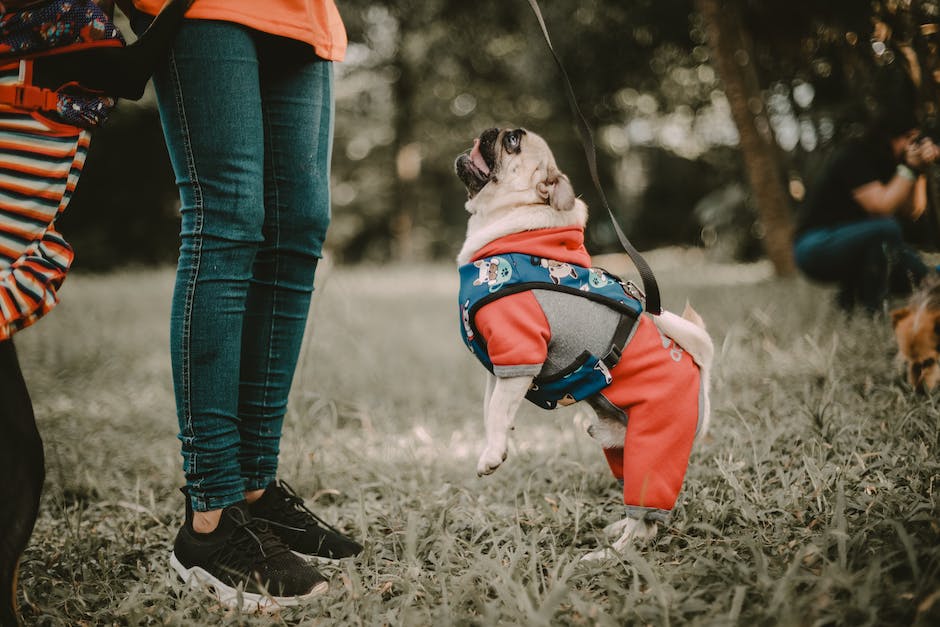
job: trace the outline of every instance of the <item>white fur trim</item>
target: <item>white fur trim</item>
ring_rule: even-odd
[[[587,205],[578,198],[572,211],[559,211],[546,204],[534,204],[513,207],[508,213],[504,211],[489,212],[484,209],[475,211],[469,218],[466,239],[457,257],[457,265],[463,265],[472,260],[476,252],[491,242],[504,236],[526,231],[569,226],[585,227],[587,220]]]

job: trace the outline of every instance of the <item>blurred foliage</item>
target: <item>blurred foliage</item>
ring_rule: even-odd
[[[339,0],[350,41],[346,62],[336,65],[336,124],[333,166],[333,219],[328,246],[341,261],[449,259],[457,250],[465,229],[464,191],[452,171],[453,159],[487,126],[519,125],[531,128],[548,139],[560,165],[595,212],[588,230],[589,245],[599,252],[615,251],[618,245],[591,184],[560,80],[527,2],[467,3],[450,0]],[[723,255],[744,260],[759,255],[762,228],[745,185],[737,133],[706,42],[705,25],[690,0],[557,0],[542,3],[546,21],[595,136],[601,180],[613,208],[637,247],[704,243]],[[801,201],[832,144],[857,130],[879,102],[907,81],[905,46],[927,59],[936,48],[923,24],[937,22],[937,0],[833,0],[824,4],[807,0],[733,0],[752,41],[761,94],[794,206]],[[174,258],[178,239],[174,213],[177,203],[151,103],[142,107],[121,106],[109,126],[98,133],[75,199],[61,227],[77,248],[79,262],[99,266],[132,260],[148,262]],[[936,117],[935,97],[923,89],[917,96],[924,118]]]

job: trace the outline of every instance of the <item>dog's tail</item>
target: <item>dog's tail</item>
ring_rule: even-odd
[[[710,421],[710,371],[714,356],[714,344],[705,329],[705,323],[699,314],[687,303],[681,317],[671,312],[665,311],[660,315],[651,318],[662,333],[674,341],[682,348],[689,353],[700,370],[700,386],[701,394],[700,409],[701,413],[699,426],[697,432],[698,437],[704,436],[708,429]]]
[[[682,317],[692,322],[704,330],[706,327],[705,323],[701,316],[692,307],[688,300],[682,313]]]
[[[665,311],[660,316],[654,316],[653,320],[662,333],[673,340],[693,357],[696,364],[701,368],[710,367],[714,354],[714,347],[711,339],[705,329],[705,323],[699,314],[687,303],[681,317],[671,312]]]

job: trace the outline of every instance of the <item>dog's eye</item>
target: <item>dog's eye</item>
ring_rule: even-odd
[[[520,130],[516,130],[508,133],[504,136],[503,143],[507,151],[514,153],[518,151],[520,147],[522,134],[525,132]]]
[[[933,358],[924,359],[921,363],[922,368],[925,369],[932,367],[936,362],[937,361]]]

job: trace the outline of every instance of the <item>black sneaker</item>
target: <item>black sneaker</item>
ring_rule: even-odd
[[[187,496],[186,520],[176,537],[170,563],[182,579],[193,587],[202,586],[209,588],[222,603],[230,607],[240,606],[245,611],[300,604],[326,591],[329,587],[326,578],[312,565],[296,555],[263,523],[252,519],[246,503],[238,503],[223,509],[218,528],[209,534],[196,533],[192,526],[192,510]]]
[[[282,481],[271,481],[260,498],[248,506],[252,516],[256,520],[265,522],[276,535],[296,553],[302,556],[313,556],[337,559],[358,555],[362,550],[362,545],[341,533],[317,516],[304,505],[303,499],[299,497],[289,485]]]

